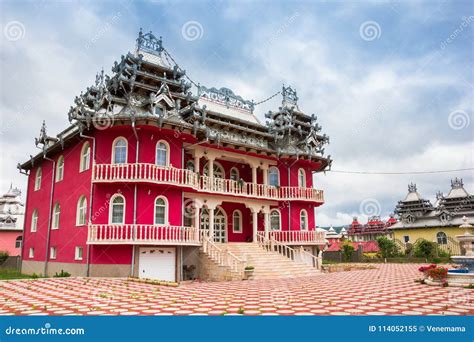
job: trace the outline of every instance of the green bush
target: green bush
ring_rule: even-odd
[[[8,259],[9,255],[8,251],[0,251],[0,265],[2,264]]]
[[[60,273],[57,273],[57,271],[53,277],[70,277],[71,275],[71,274],[63,270],[62,269]]]
[[[437,249],[437,247],[435,243],[424,239],[420,239],[422,240],[417,241],[414,247],[414,255],[417,257],[423,257],[428,259],[434,257]]]
[[[440,248],[438,248],[438,257],[443,258],[447,258],[451,256],[450,253]]]
[[[351,257],[354,252],[354,248],[351,243],[345,242],[342,245],[342,252],[343,260],[347,262],[348,261],[350,261]]]
[[[396,241],[391,240],[386,237],[380,237],[376,239],[376,240],[379,247],[382,258],[386,258],[398,256],[399,254],[399,249],[395,242]]]

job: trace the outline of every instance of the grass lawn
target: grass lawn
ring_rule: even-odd
[[[0,280],[19,279],[29,279],[38,278],[38,276],[34,276],[23,274],[18,270],[12,269],[0,269]]]

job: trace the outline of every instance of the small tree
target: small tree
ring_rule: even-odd
[[[399,251],[398,247],[394,241],[385,237],[380,237],[376,240],[382,256],[383,258],[394,257],[398,255]]]
[[[425,239],[419,239],[421,240],[417,241],[414,247],[414,255],[417,257],[423,257],[428,259],[429,258],[433,257],[435,253],[437,247],[436,244]]]
[[[343,260],[347,262],[348,261],[350,261],[351,257],[354,252],[354,248],[352,244],[350,242],[346,241],[342,244],[341,248],[342,247]]]
[[[9,255],[8,251],[0,251],[0,265],[2,264],[8,259]]]

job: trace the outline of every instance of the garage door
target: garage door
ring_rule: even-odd
[[[171,281],[176,281],[176,248],[147,247],[140,248],[139,265],[139,278],[142,278]]]

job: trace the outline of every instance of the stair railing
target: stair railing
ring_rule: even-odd
[[[306,251],[304,249],[302,246],[297,249],[292,248],[278,241],[273,238],[269,239],[264,232],[257,232],[257,242],[260,247],[268,251],[272,252],[276,252],[285,257],[291,260],[296,262],[300,262],[315,268],[321,269],[322,261],[321,256],[317,257]]]
[[[219,265],[221,266],[228,267],[234,272],[238,273],[242,277],[243,277],[246,264],[245,265],[245,261],[242,260],[230,251],[221,249],[220,247],[216,245],[207,232],[202,232],[202,249],[204,253],[205,253]]]

